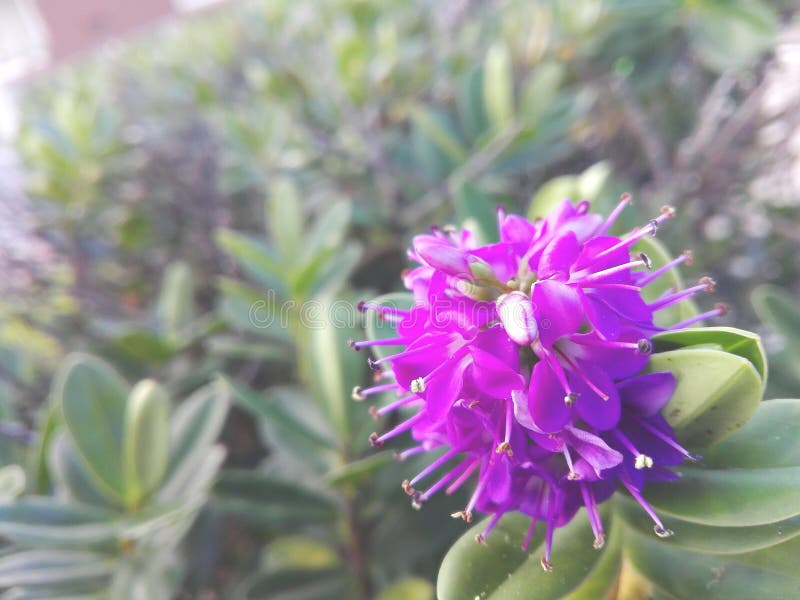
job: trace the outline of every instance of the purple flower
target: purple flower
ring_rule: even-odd
[[[671,373],[640,374],[649,357],[652,335],[661,329],[654,322],[655,313],[714,286],[708,277],[684,291],[671,291],[649,304],[643,298],[641,289],[691,257],[687,253],[653,272],[648,256],[632,253],[632,246],[674,214],[665,207],[657,218],[621,238],[609,235],[609,230],[630,199],[626,195],[607,219],[588,212],[589,204],[564,201],[545,219],[534,222],[498,211],[499,243],[479,247],[471,231],[439,230],[415,237],[408,257],[421,265],[404,274],[405,286],[414,293],[415,305],[409,311],[365,302],[360,306],[394,325],[396,338],[351,343],[353,347],[402,346],[400,353],[369,361],[376,374],[376,386],[354,389],[355,399],[389,395],[389,403],[371,409],[376,419],[396,411],[405,416],[393,429],[369,438],[377,447],[407,432],[416,444],[398,454],[399,458],[435,450],[442,453],[422,471],[402,483],[417,508],[439,491],[451,493],[473,480],[473,491],[465,508],[453,514],[469,522],[475,510],[493,515],[478,541],[482,541],[505,513],[516,510],[531,517],[531,531],[541,520],[546,528],[546,549],[541,566],[550,571],[550,550],[555,529],[569,522],[581,506],[586,507],[597,548],[603,546],[604,532],[598,506],[622,486],[653,517],[655,533],[664,537],[670,533],[640,493],[648,481],[675,478],[670,468],[693,456],[680,446],[660,412],[673,393],[675,382]],[[723,313],[723,306],[674,326],[683,327]]]

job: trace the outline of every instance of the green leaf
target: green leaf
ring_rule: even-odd
[[[522,91],[520,103],[520,112],[530,123],[537,123],[549,110],[558,93],[565,76],[565,67],[562,63],[554,61],[544,61],[537,64],[527,79]],[[593,199],[592,195],[587,195],[583,198]]]
[[[171,424],[169,459],[169,464],[164,479],[166,488],[172,479],[185,479],[186,474],[196,467],[197,459],[207,453],[218,437],[225,421],[230,404],[230,391],[224,380],[219,380],[197,390],[174,411]]]
[[[174,342],[180,342],[182,335],[195,317],[194,308],[194,286],[191,268],[186,262],[176,261],[169,264],[166,268],[158,301],[156,307],[156,315],[159,329],[163,334],[165,338]]]
[[[352,388],[363,381],[366,364],[365,356],[348,347],[348,339],[358,336],[358,331],[354,329],[350,321],[353,315],[353,304],[326,298],[319,301],[319,311],[314,320],[309,319],[307,324],[308,346],[308,364],[313,365],[313,372],[307,375],[310,379],[309,383],[314,395],[341,442],[350,443],[356,431],[356,424],[364,418],[364,412],[352,399]]]
[[[67,433],[62,431],[49,446],[48,451],[47,464],[52,475],[55,491],[74,501],[100,507],[122,507],[122,499],[117,495],[112,493],[93,476],[86,465],[80,458]]]
[[[288,288],[285,281],[286,265],[280,256],[270,247],[261,241],[232,230],[219,230],[216,234],[216,243],[228,254],[234,259],[240,268],[266,290],[274,290],[279,295],[284,297],[289,295]]]
[[[330,523],[338,517],[338,506],[334,501],[316,491],[302,487],[295,482],[276,478],[255,471],[226,471],[221,476],[215,487],[213,496],[215,505],[222,511],[236,516],[252,525],[274,531],[292,531],[299,527]]]
[[[268,338],[277,342],[291,342],[291,337],[287,327],[289,314],[279,310],[277,298],[268,291],[262,292],[233,279],[221,277],[217,283],[221,296],[217,308],[220,317],[231,324],[236,329]]]
[[[432,142],[436,146],[456,164],[463,162],[467,156],[466,151],[456,133],[448,125],[446,116],[420,106],[413,109],[411,116],[414,123]]]
[[[677,380],[676,388],[670,401],[662,410],[662,414],[673,429],[679,441],[689,448],[707,447],[743,426],[760,404],[762,392],[762,379],[749,360],[726,352],[703,348],[685,348],[651,355],[646,368],[648,372],[671,372]]]
[[[619,566],[622,531],[618,528],[611,528],[608,545],[600,552],[593,548],[593,535],[585,512],[581,511],[568,525],[559,529],[554,537],[552,559],[555,570],[551,573],[545,573],[539,564],[544,544],[544,530],[541,526],[533,538],[528,552],[521,551],[520,545],[530,524],[530,518],[517,513],[505,516],[487,538],[487,548],[475,542],[475,535],[481,533],[486,526],[484,522],[472,528],[456,542],[444,558],[437,581],[437,597],[442,600],[523,598],[530,597],[531,590],[536,590],[536,597],[542,599],[567,597],[574,600],[602,598],[613,586]],[[607,516],[604,520],[607,526],[612,524]]]
[[[417,577],[408,577],[397,582],[384,589],[376,600],[435,600],[435,590],[432,584],[427,580]]]
[[[0,468],[0,503],[11,501],[24,492],[26,487],[26,474],[24,469],[19,465],[11,465]]]
[[[784,290],[776,286],[762,285],[754,289],[752,296],[752,302],[760,319],[766,323],[769,328],[783,339],[788,350],[796,357],[800,357],[800,309],[796,298]]]
[[[489,124],[483,97],[483,69],[480,65],[471,69],[462,79],[456,99],[461,126],[467,138],[473,140],[485,132]]]
[[[149,331],[142,329],[131,329],[114,338],[111,342],[111,351],[119,354],[125,359],[148,365],[162,365],[175,356],[177,347],[166,339],[160,337]],[[173,338],[176,342],[183,341]]]
[[[64,420],[72,442],[91,473],[106,490],[120,499],[124,498],[125,484],[121,460],[123,431],[128,392],[128,385],[110,366],[96,358],[87,355],[73,354],[66,359],[55,380],[53,396],[60,404]]]
[[[530,204],[526,215],[528,219],[533,220],[540,218],[544,218],[561,202],[565,199],[576,197],[577,185],[577,176],[560,176],[551,179],[539,187]]]
[[[51,475],[48,465],[48,459],[50,448],[60,424],[60,409],[54,402],[43,407],[43,412],[40,416],[38,429],[39,435],[35,450],[32,454],[30,470],[31,475],[28,480],[31,492],[41,494],[49,492],[52,484]]]
[[[800,591],[800,579],[779,574],[767,568],[750,567],[733,556],[715,556],[690,552],[684,549],[678,550],[652,538],[631,532],[626,540],[626,555],[637,569],[670,596],[681,600],[706,599],[795,598]]]
[[[305,264],[311,261],[319,253],[339,248],[344,240],[352,218],[353,209],[351,203],[344,200],[332,202],[317,219],[306,237],[307,243],[304,252],[304,260],[300,263]]]
[[[741,430],[704,451],[703,465],[712,468],[755,469],[769,467],[789,467],[800,466],[800,438],[797,434],[797,425],[800,421],[800,400],[792,399],[780,399],[761,403],[753,416]]]
[[[387,339],[397,337],[396,329],[390,321],[380,318],[376,311],[368,311],[366,314],[366,324],[365,328],[367,338],[371,340]],[[370,301],[371,304],[407,310],[414,306],[414,300],[412,294],[405,292],[398,292],[380,296]],[[403,346],[375,346],[371,350],[374,355],[378,358],[391,355],[401,351]]]
[[[0,505],[0,534],[22,547],[57,549],[90,549],[115,550],[121,526],[113,520],[116,514],[93,507],[84,507],[79,504],[66,505],[50,498],[30,496],[13,503]]]
[[[319,414],[311,400],[294,390],[278,388],[269,390],[264,395],[229,381],[233,393],[233,397],[239,406],[258,419],[260,428],[263,432],[264,442],[276,450],[282,449],[288,451],[317,468],[319,472],[326,472],[332,463],[336,440],[323,416]]]
[[[348,242],[342,247],[319,252],[315,258],[303,268],[293,273],[291,280],[296,299],[307,298],[323,295],[330,295],[339,291],[357,266],[362,254],[362,245],[356,242]]]
[[[646,497],[657,510],[696,523],[726,527],[747,527],[784,521],[800,514],[800,466],[788,467],[749,469],[728,468],[720,469],[706,469],[694,467],[682,467],[678,469],[681,479],[675,482],[651,484],[647,489]]]
[[[153,380],[143,380],[134,387],[129,397],[125,419],[125,426],[123,442],[123,467],[126,485],[126,501],[129,506],[136,507],[160,484],[168,466],[169,454],[169,423],[170,401],[165,389]]]
[[[288,179],[277,179],[272,185],[267,199],[265,203],[265,218],[270,236],[281,253],[284,260],[290,263],[294,262],[302,245],[303,229],[303,211],[298,191],[294,183]]]
[[[496,206],[478,188],[470,184],[466,184],[457,191],[455,203],[456,215],[463,226],[469,228],[476,233],[481,244],[489,244],[499,241]]]
[[[483,95],[487,114],[492,125],[498,129],[507,124],[514,117],[514,86],[512,61],[509,49],[502,42],[497,42],[489,48],[484,62]]]
[[[772,7],[760,0],[755,0],[720,2],[709,0],[693,3],[693,10],[690,16],[689,30],[694,50],[705,65],[718,72],[749,67],[760,54],[772,47],[778,30],[778,15]]]
[[[653,338],[655,352],[659,352],[686,347],[703,347],[716,349],[736,355],[746,359],[753,365],[763,381],[767,380],[767,362],[760,336],[751,332],[729,327],[702,327],[668,331],[657,334]]]
[[[767,548],[800,535],[800,515],[784,520],[763,525],[727,527],[697,524],[671,516],[664,516],[665,525],[675,533],[671,536],[660,540],[659,543],[675,547],[686,548],[693,551],[721,555],[743,553]],[[636,503],[620,495],[613,500],[617,512],[625,521],[627,525],[648,536],[653,536],[653,522],[649,515]]]
[[[336,488],[348,488],[353,489],[360,483],[374,475],[374,472],[396,461],[394,451],[382,451],[352,462],[346,464],[332,471],[326,478],[326,483],[330,486]]]
[[[79,581],[109,576],[113,568],[113,561],[111,557],[89,552],[54,550],[28,550],[0,557],[0,587],[25,586],[65,585]]]

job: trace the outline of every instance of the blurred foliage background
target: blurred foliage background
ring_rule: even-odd
[[[364,357],[347,349],[346,339],[361,336],[355,301],[398,289],[409,237],[433,223],[469,223],[490,239],[496,205],[535,216],[563,197],[591,200],[604,211],[632,190],[636,205],[625,217],[632,227],[670,203],[679,210],[661,238],[673,253],[696,248],[688,279],[712,273],[731,312],[727,321],[763,332],[773,353],[768,398],[800,392],[800,314],[797,304],[800,168],[800,33],[794,1],[753,0],[587,0],[489,1],[270,0],[232,3],[125,43],[27,85],[20,100],[24,123],[16,143],[27,173],[35,257],[7,264],[0,290],[0,496],[22,499],[0,510],[0,532],[8,541],[0,557],[0,586],[15,586],[14,597],[52,597],[53,591],[121,597],[330,598],[430,599],[438,562],[462,529],[447,516],[455,500],[436,501],[417,514],[398,485],[416,466],[394,464],[392,450],[372,451],[366,436],[382,426],[350,398],[352,386],[367,378]],[[87,398],[114,397],[109,415]],[[179,477],[182,467],[198,474],[193,485]],[[168,531],[169,545],[150,537]]]

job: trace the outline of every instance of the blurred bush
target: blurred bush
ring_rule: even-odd
[[[536,216],[563,196],[587,197],[606,210],[626,190],[636,190],[637,206],[624,217],[636,224],[670,202],[683,214],[668,239],[673,251],[702,244],[693,273],[712,272],[741,326],[756,322],[747,295],[761,277],[795,288],[797,210],[772,201],[777,193],[748,185],[768,167],[760,133],[767,124],[759,108],[769,88],[770,53],[793,18],[793,3],[750,0],[612,0],[477,2],[303,0],[234,3],[123,45],[29,85],[21,100],[25,120],[17,146],[28,167],[30,190],[41,236],[63,257],[68,271],[41,283],[47,305],[7,296],[0,308],[0,366],[3,464],[28,464],[28,492],[52,498],[23,497],[0,517],[4,534],[21,548],[5,565],[34,569],[53,563],[96,584],[125,581],[152,568],[153,585],[180,586],[189,594],[212,588],[228,598],[430,597],[437,564],[460,530],[435,504],[416,515],[399,492],[391,452],[368,452],[368,412],[350,400],[351,385],[365,378],[362,359],[345,347],[361,322],[333,323],[323,318],[363,297],[395,290],[409,235],[431,223],[471,222],[488,240],[497,203]],[[225,468],[182,553],[136,558],[125,543],[102,551],[81,531],[105,532],[104,541],[124,539],[177,510],[184,530],[200,508],[203,489],[163,502],[164,441],[144,440],[151,478],[128,489],[128,471],[107,465],[109,481],[79,460],[84,432],[103,418],[120,431],[133,426],[125,415],[142,401],[95,359],[70,359],[55,380],[63,382],[80,366],[113,383],[103,392],[119,414],[88,414],[70,423],[66,395],[42,387],[68,349],[98,353],[132,381],[152,376],[168,390],[144,418],[160,422],[151,435],[179,432],[221,372],[235,403],[220,437],[228,450]],[[61,533],[30,533],[31,519],[41,519],[77,537],[74,545],[58,545]],[[97,450],[103,461],[124,461],[127,446]],[[195,442],[211,448],[219,423]],[[168,419],[168,396],[185,400]],[[83,469],[80,479],[63,480],[67,468]]]

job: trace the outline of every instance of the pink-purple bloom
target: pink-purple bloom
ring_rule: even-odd
[[[626,195],[607,219],[589,212],[589,203],[564,201],[547,218],[532,222],[498,210],[499,243],[479,245],[471,231],[439,230],[415,237],[408,255],[418,266],[404,274],[404,284],[414,295],[415,305],[409,310],[369,303],[360,304],[395,326],[396,338],[351,343],[354,347],[401,346],[403,351],[370,361],[378,383],[370,388],[353,390],[356,399],[393,393],[390,403],[371,409],[377,418],[396,411],[406,418],[391,430],[370,437],[376,447],[408,431],[416,444],[398,454],[400,458],[439,449],[440,455],[422,471],[402,484],[418,508],[437,492],[452,493],[470,480],[475,484],[466,508],[452,515],[470,522],[475,510],[492,515],[478,541],[483,541],[502,515],[515,510],[532,517],[525,548],[538,522],[546,528],[546,549],[541,561],[544,569],[551,570],[550,555],[554,530],[570,521],[581,507],[585,507],[599,549],[605,536],[598,506],[622,485],[654,520],[654,530],[660,537],[671,534],[641,494],[646,482],[668,480],[677,477],[669,468],[693,457],[680,445],[660,412],[669,400],[677,383],[671,373],[642,373],[652,348],[651,336],[663,329],[655,324],[654,314],[714,286],[708,277],[686,290],[671,290],[653,302],[644,301],[641,289],[691,257],[687,253],[655,271],[646,255],[632,252],[632,247],[674,214],[668,206],[653,220],[621,238],[608,233],[629,199]],[[685,327],[725,311],[721,306],[675,326]]]

